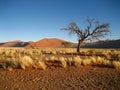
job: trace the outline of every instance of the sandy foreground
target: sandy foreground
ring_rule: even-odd
[[[117,70],[112,68],[94,67],[86,66],[74,67],[70,66],[72,67],[61,68],[61,67],[52,68],[48,68],[45,70],[36,69],[32,70],[28,69],[30,70],[15,69],[11,71],[6,70],[2,68],[0,68],[0,90],[91,90],[89,89],[95,90],[99,89],[110,90],[118,90],[120,87],[120,70]]]

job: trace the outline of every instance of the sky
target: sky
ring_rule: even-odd
[[[86,18],[88,17],[92,18],[96,18],[98,20],[102,23],[109,23],[110,25],[110,29],[111,33],[105,38],[103,39],[120,39],[120,0],[0,0],[0,42],[12,41],[13,40],[32,41],[37,41],[44,38],[58,38],[63,39],[68,41],[77,42],[77,38],[76,35],[69,36],[68,32],[60,29],[68,26],[71,22],[76,22],[80,27],[80,28],[84,30],[86,25],[87,25]]]

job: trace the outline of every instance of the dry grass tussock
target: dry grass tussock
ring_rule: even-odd
[[[120,62],[118,61],[113,61],[113,65],[116,69],[120,69]]]
[[[7,60],[6,64],[6,68],[10,69],[11,68],[20,68],[24,69],[29,68],[39,68],[45,70],[46,68],[46,64],[45,66],[44,62],[40,61],[33,61],[33,59],[28,56],[26,56],[19,58],[15,59],[15,58],[11,60]]]
[[[37,69],[39,69],[37,68],[44,70],[46,69],[46,66],[44,62],[40,61],[37,62],[32,66]]]
[[[19,62],[20,61],[21,68],[24,69],[27,67],[31,67],[34,63],[32,59],[32,58],[29,57],[29,56],[25,56],[21,58],[20,58]]]
[[[56,57],[52,56],[48,58],[45,59],[48,59],[43,61],[39,60],[34,60],[28,56],[25,56],[18,59],[17,57],[17,59],[13,58],[12,60],[8,60],[6,64],[6,69],[7,67],[10,71],[12,67],[13,68],[20,68],[24,69],[29,68],[34,68],[39,69],[37,68],[45,70],[47,66],[45,63],[45,62],[50,61],[52,61],[54,64],[56,60],[60,62],[60,65],[64,68],[66,68],[68,64],[70,66],[74,66],[78,67],[80,65],[85,65],[83,66],[89,65],[100,66],[113,67],[117,69],[120,69],[120,62],[118,61],[111,61],[104,59],[106,58],[101,57],[97,57],[91,56],[93,57],[88,57],[84,58],[84,59],[79,56],[75,56],[72,58],[68,57],[70,58],[67,58],[60,56],[57,60]]]
[[[67,65],[67,63],[64,57],[60,57],[59,59],[62,66],[64,69]]]
[[[82,61],[82,64],[86,66],[86,65],[90,65],[91,64],[91,60],[90,59],[86,59]]]
[[[78,66],[82,64],[82,59],[78,56],[77,56],[73,58],[73,64],[74,66]]]
[[[95,50],[91,49],[83,49],[80,54],[76,54],[76,49],[66,48],[56,48],[50,49],[52,48],[46,49],[27,49],[23,48],[25,49],[0,49],[0,60],[4,60],[8,59],[4,68],[9,68],[11,71],[11,68],[20,68],[24,69],[29,68],[39,68],[45,70],[47,66],[46,62],[55,63],[59,62],[58,64],[62,67],[64,68],[68,66],[73,66],[78,67],[80,65],[89,65],[94,66],[92,65],[98,66],[113,67],[119,69],[120,69],[120,50],[107,50],[99,49]],[[69,56],[70,54],[70,58]],[[57,65],[56,63],[55,65]]]

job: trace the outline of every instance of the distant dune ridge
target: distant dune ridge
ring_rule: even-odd
[[[27,42],[22,41],[18,40],[14,40],[16,41],[11,41],[0,43],[0,46],[5,47],[23,47],[27,45],[29,43]]]
[[[0,47],[26,47],[30,48],[33,47],[31,48],[36,47],[42,48],[42,47],[46,48],[44,47],[48,48],[61,47],[75,47],[78,45],[75,43],[66,41],[61,39],[55,38],[45,38],[38,41],[34,42],[26,42],[18,40],[5,42],[4,43],[0,43]],[[107,40],[94,42],[84,43],[85,44],[81,46],[84,48],[120,48],[120,39],[116,40]],[[66,43],[68,44],[65,44]]]
[[[38,41],[34,42],[30,41],[31,42],[25,42],[18,40],[12,41],[1,43],[0,44],[1,47],[29,47],[27,48],[33,47],[31,48],[36,47],[41,47],[42,49],[42,47],[46,48],[44,47],[49,48],[60,47],[64,47],[63,43],[67,42],[69,41],[61,40],[63,39],[51,38],[45,38],[43,39],[42,39]],[[74,43],[70,42],[69,43],[72,45],[74,45]],[[70,45],[69,46],[70,48]],[[71,45],[71,47],[72,47],[72,46]]]
[[[32,42],[27,45],[27,47],[50,47],[48,48],[55,47],[62,47],[62,43],[65,42],[67,41],[65,41],[60,39],[54,38],[46,38],[42,39],[36,42]]]

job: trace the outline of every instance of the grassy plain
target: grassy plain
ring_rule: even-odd
[[[74,48],[36,48],[32,49],[28,48],[13,48],[9,47],[7,48],[0,48],[0,90],[86,90],[90,89],[95,90],[101,90],[103,89],[108,90],[112,89],[113,90],[118,90],[120,87],[120,49],[81,49],[81,53],[76,53],[76,49]]]
[[[11,68],[9,69],[20,68],[24,69],[27,68],[32,68],[30,69],[38,68],[47,69],[45,68],[50,67],[49,65],[55,66],[53,64],[58,64],[54,67],[60,66],[64,68],[70,66],[77,66],[82,65],[86,66],[87,65],[94,66],[109,67],[119,69],[120,67],[120,49],[84,49],[82,48],[80,53],[76,53],[76,49],[74,48],[38,48],[34,49],[26,48],[13,48],[9,47],[7,48],[0,48],[0,60],[5,62],[7,63],[2,66],[4,68]],[[48,63],[53,63],[51,64],[50,64]]]

